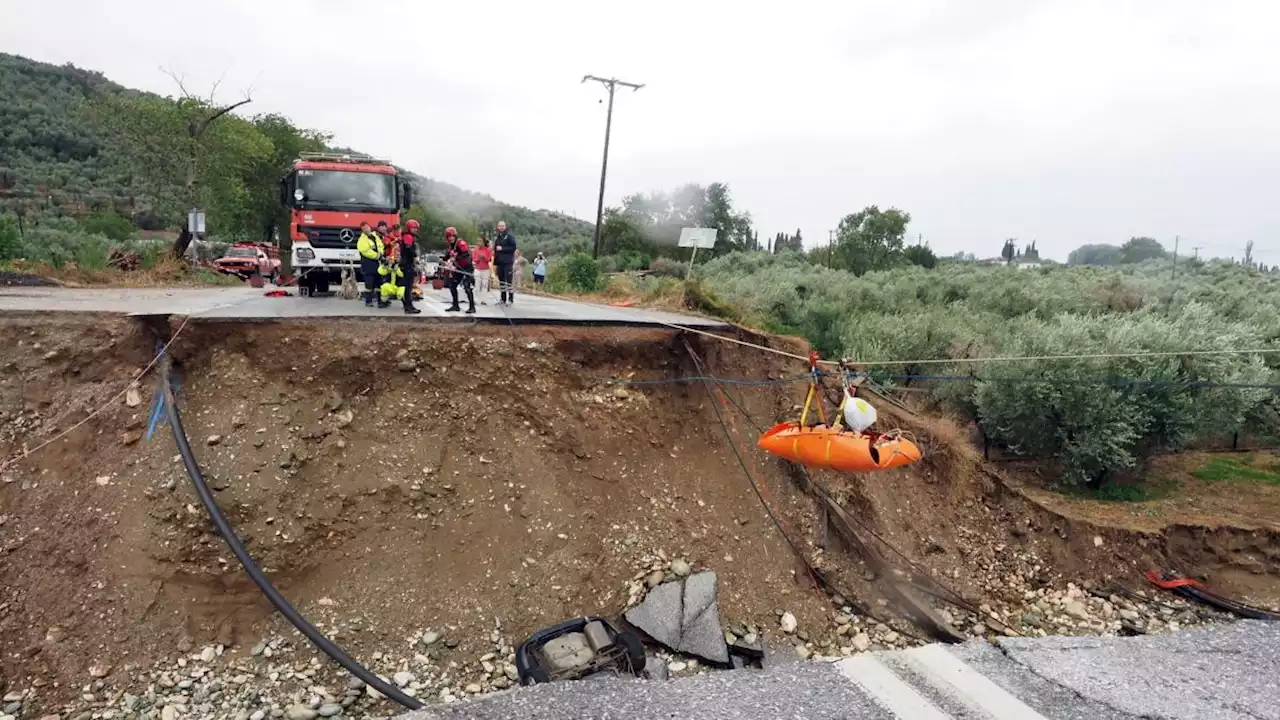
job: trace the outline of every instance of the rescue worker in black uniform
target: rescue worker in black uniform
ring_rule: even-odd
[[[459,273],[454,271],[454,265],[457,252],[457,243],[459,239],[455,228],[451,226],[446,228],[444,232],[445,248],[441,261],[443,269],[446,288],[456,297],[455,284],[460,281]]]
[[[403,290],[402,302],[405,314],[420,314],[422,310],[413,306],[413,296],[414,284],[417,274],[416,264],[417,252],[416,235],[419,228],[418,220],[409,220],[401,236],[401,244],[399,261],[402,274],[400,280]]]
[[[465,240],[458,239],[453,251],[453,264],[454,268],[449,287],[452,299],[452,305],[445,310],[451,312],[461,311],[457,289],[460,284],[464,288],[469,304],[466,314],[476,314],[476,308],[473,290],[474,282],[474,266],[470,250]]]

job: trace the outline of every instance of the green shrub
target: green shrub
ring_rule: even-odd
[[[726,303],[700,281],[696,279],[685,280],[684,287],[685,306],[689,309],[708,315],[738,321],[740,314],[731,304]]]
[[[92,234],[99,234],[118,242],[122,242],[131,238],[135,235],[136,229],[131,221],[112,211],[104,211],[89,216],[83,220],[82,225],[85,232]]]
[[[87,269],[100,269],[106,266],[106,258],[112,243],[106,236],[85,233],[72,223],[65,229],[69,225],[58,223],[45,223],[28,230],[19,257],[36,262],[46,263],[56,268],[63,268],[68,262]]]
[[[638,251],[632,250],[621,253],[616,256],[616,269],[620,271],[626,271],[641,270],[649,268],[651,263],[651,258],[649,254]]]
[[[169,246],[167,243],[151,242],[139,242],[136,248],[139,256],[139,264],[141,268],[148,269],[154,267],[161,261],[169,256]]]
[[[73,252],[73,259],[78,267],[88,270],[102,270],[107,268],[107,261],[110,250],[109,243],[96,241],[85,241]],[[102,236],[89,236],[96,238]]]
[[[584,252],[576,252],[569,255],[549,269],[547,282],[552,292],[562,292],[566,291],[582,293],[596,292],[602,288],[600,263]]]
[[[1202,356],[1025,361],[1001,364],[999,375],[1031,381],[1010,382],[994,378],[995,369],[981,368],[978,374],[994,376],[975,385],[976,408],[988,436],[1019,452],[1061,459],[1064,483],[1099,486],[1119,472],[1139,467],[1153,452],[1181,449],[1198,435],[1239,430],[1268,395],[1266,389],[1235,387],[1194,388],[1194,383],[1205,382],[1233,385],[1269,383],[1272,373],[1258,355],[1216,355]],[[1243,324],[1221,322],[1207,306],[1191,305],[1173,319],[1143,312],[1108,318],[1063,315],[1051,322],[1027,321],[1015,326],[1000,351],[1017,356],[1151,352],[1173,352],[1181,349],[1258,347],[1263,343],[1254,330]]]
[[[651,262],[649,266],[650,274],[662,277],[669,277],[684,278],[687,273],[687,264],[668,258],[657,258]]]
[[[19,258],[22,250],[22,240],[16,223],[9,215],[0,215],[0,260],[9,260]]]

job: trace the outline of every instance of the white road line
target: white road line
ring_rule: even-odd
[[[966,664],[940,645],[929,645],[904,651],[901,656],[931,684],[968,707],[993,720],[1046,720],[1043,716],[1014,696]]]
[[[942,712],[908,684],[899,678],[888,666],[872,655],[865,653],[838,661],[836,664],[843,675],[871,696],[878,705],[902,720],[951,720],[950,716]]]

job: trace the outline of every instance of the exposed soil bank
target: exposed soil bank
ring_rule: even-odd
[[[792,612],[813,651],[834,654],[848,644],[827,597],[815,589],[758,502],[700,383],[617,386],[608,378],[657,379],[694,375],[695,367],[678,333],[662,330],[412,326],[391,323],[349,322],[320,324],[192,323],[174,344],[184,422],[223,508],[254,555],[286,595],[359,658],[387,651],[433,627],[455,639],[458,658],[491,650],[494,628],[511,641],[569,616],[619,613],[637,574],[677,555],[719,574],[721,612],[727,626],[749,625],[777,633],[777,612]],[[187,482],[166,426],[145,440],[155,378],[145,379],[135,407],[122,398],[64,439],[0,471],[0,630],[3,676],[15,689],[39,680],[49,701],[77,696],[91,669],[119,677],[211,642],[243,655],[279,623],[211,528]],[[949,423],[898,417],[886,408],[881,416],[917,434],[928,459],[905,470],[862,476],[818,475],[849,510],[903,554],[1026,632],[1020,618],[1037,591],[1085,581],[1121,581],[1136,588],[1141,571],[1169,562],[1231,585],[1247,577],[1255,599],[1275,599],[1276,529],[1194,526],[1141,530],[1106,526],[1046,506],[986,472]],[[0,319],[0,452],[11,458],[67,427],[116,394],[153,357],[156,331],[122,319],[42,315]],[[730,410],[731,434],[791,538],[843,589],[886,614],[863,565],[832,537],[827,554],[817,504],[797,487],[790,467],[755,450],[756,427]],[[764,380],[795,376],[805,369],[784,358],[692,336],[687,340],[718,376]],[[804,386],[728,387],[756,422],[768,425],[791,414]],[[1079,630],[1105,631],[1101,618]]]

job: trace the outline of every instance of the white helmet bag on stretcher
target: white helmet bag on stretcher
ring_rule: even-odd
[[[846,426],[855,432],[862,433],[877,421],[877,413],[874,407],[862,399],[853,395],[850,390],[846,389],[846,397],[844,405],[844,421]]]

